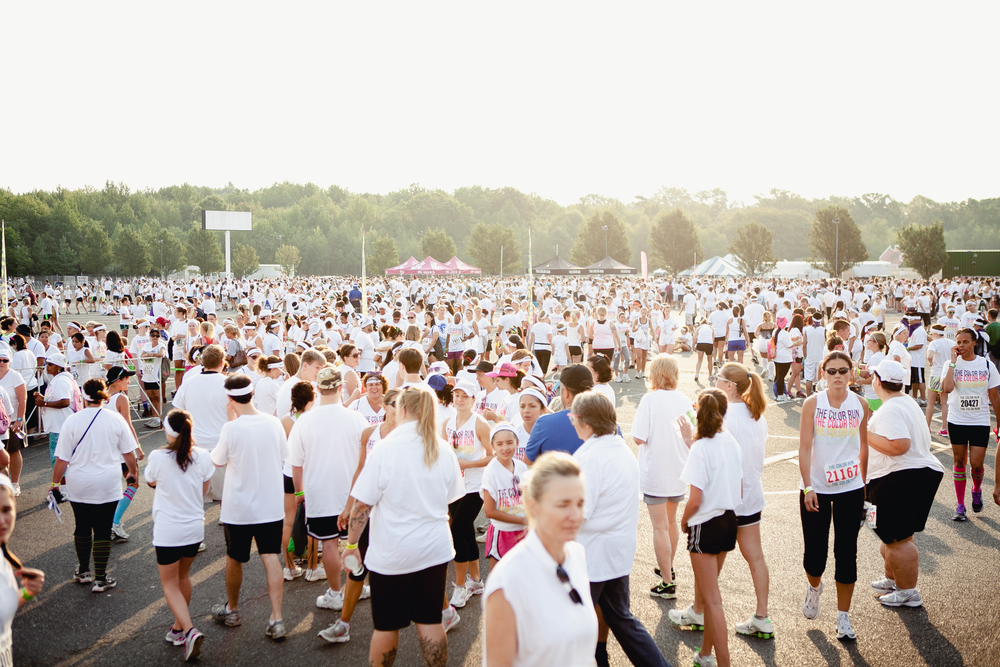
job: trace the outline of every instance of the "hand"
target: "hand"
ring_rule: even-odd
[[[693,426],[686,415],[680,415],[675,421],[686,444],[690,445],[694,439],[694,433]]]
[[[10,428],[11,432],[15,434],[21,431],[23,425],[23,421],[12,421]]]
[[[687,534],[689,532],[689,528],[688,524],[685,520],[681,525],[681,529],[683,533]]]
[[[343,531],[347,529],[350,517],[350,512],[346,510],[339,515],[338,514],[337,526],[338,530]]]
[[[21,582],[23,586],[31,596],[36,596],[41,592],[44,582],[45,576],[43,571],[32,568],[22,568],[14,571],[14,574],[21,578]]]
[[[44,407],[44,403],[45,401],[43,395],[37,392],[34,395],[35,406],[40,407]]]
[[[957,346],[953,346],[950,351],[951,363],[956,363],[958,357]]]
[[[301,506],[304,502],[304,495],[297,495],[296,494],[295,499],[296,506]]]
[[[805,495],[804,504],[807,511],[812,512],[818,512],[818,496],[815,491],[810,491]]]
[[[141,447],[137,447],[136,450],[136,457],[138,461],[144,460],[145,456],[145,455]]]

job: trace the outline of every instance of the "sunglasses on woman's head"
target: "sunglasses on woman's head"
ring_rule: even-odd
[[[835,367],[825,369],[825,372],[830,375],[837,375],[835,374],[845,375],[849,373],[851,369],[848,367]]]

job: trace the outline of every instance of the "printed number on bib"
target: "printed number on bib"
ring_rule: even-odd
[[[857,460],[852,459],[850,460],[825,466],[826,481],[828,486],[836,487],[850,484],[860,477],[860,467]]]
[[[959,401],[959,412],[978,413],[981,409],[981,397],[979,394],[971,395],[958,395]]]

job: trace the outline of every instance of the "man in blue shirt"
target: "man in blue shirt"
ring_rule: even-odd
[[[361,307],[362,292],[358,288],[358,284],[353,284],[352,289],[348,295],[349,300],[356,313],[360,313]]]
[[[529,463],[537,459],[542,453],[550,451],[562,451],[572,455],[583,443],[569,419],[570,408],[576,395],[592,389],[594,385],[593,375],[587,367],[581,364],[573,364],[563,368],[559,378],[560,386],[560,398],[564,409],[554,414],[539,417],[530,435],[526,448],[525,457]]]

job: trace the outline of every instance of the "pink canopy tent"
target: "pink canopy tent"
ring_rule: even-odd
[[[469,265],[454,257],[446,263],[442,263],[429,256],[419,262],[412,257],[399,265],[385,270],[386,275],[481,275],[481,269]]]
[[[402,263],[394,267],[389,268],[385,270],[386,275],[411,275],[414,267],[420,264],[412,255],[411,257]]]
[[[449,269],[462,275],[481,275],[481,269],[474,267],[463,262],[455,256],[444,265],[450,268]]]

